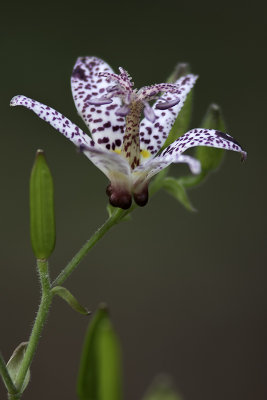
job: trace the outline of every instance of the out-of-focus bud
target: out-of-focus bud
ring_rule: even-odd
[[[54,205],[54,192],[52,175],[46,161],[44,153],[42,150],[37,150],[36,157],[31,174],[30,181],[30,228],[32,248],[37,259],[47,259],[53,251],[55,246],[56,232],[55,226]]]
[[[117,338],[110,321],[108,314],[107,307],[103,304],[95,314],[93,319],[90,324],[86,335],[83,349],[78,377],[77,388],[77,393],[80,400],[94,399],[101,400],[122,400],[121,359],[120,350]]]
[[[193,88],[188,94],[185,101],[183,106],[171,129],[167,138],[163,146],[162,150],[172,143],[182,135],[189,129],[192,114],[193,92]],[[175,68],[173,72],[170,76],[167,81],[169,83],[174,83],[180,78],[190,73],[190,65],[186,63],[178,63]]]
[[[175,67],[173,71],[166,81],[169,83],[174,83],[181,77],[186,75],[190,73],[190,65],[187,63],[178,63]]]
[[[200,146],[196,148],[196,154],[195,152],[196,157],[201,163],[203,173],[206,173],[216,169],[221,163],[224,154],[224,150],[215,148],[205,147],[200,147]],[[200,126],[207,129],[215,129],[222,132],[226,132],[225,124],[223,119],[221,110],[219,106],[215,104],[211,104],[208,109],[206,114]]]

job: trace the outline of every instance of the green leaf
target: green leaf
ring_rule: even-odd
[[[99,308],[90,324],[86,335],[82,353],[79,372],[78,376],[77,389],[78,396],[80,400],[122,400],[121,363],[120,351],[118,341],[109,319],[107,309],[104,305]]]
[[[89,315],[90,313],[87,309],[80,304],[77,300],[66,288],[59,286],[55,286],[51,291],[53,295],[57,295],[67,302],[71,307],[73,309],[79,313],[85,315]]]
[[[54,249],[56,236],[54,209],[54,192],[52,176],[49,168],[46,162],[45,156],[43,150],[37,150],[36,157],[31,174],[30,181],[30,227],[32,248],[37,259],[47,259],[51,254]]]
[[[187,210],[192,211],[196,211],[196,210],[192,205],[189,199],[185,189],[183,185],[176,179],[172,177],[166,177],[163,182],[163,188],[170,194],[180,202]]]
[[[162,150],[172,143],[185,133],[186,133],[189,128],[192,114],[193,94],[193,88],[188,95],[182,108],[171,129],[162,149]],[[182,76],[187,75],[190,71],[189,64],[183,63],[178,63],[174,71],[167,81],[171,83],[174,82]]]
[[[214,170],[221,164],[225,151],[222,149],[213,148],[201,146],[198,146],[195,153],[196,157],[201,163],[202,167],[202,171],[207,172]],[[200,126],[207,129],[215,129],[224,132],[226,131],[225,124],[223,119],[221,110],[219,106],[215,104],[211,104],[208,109],[206,114]]]
[[[168,377],[164,376],[159,376],[155,381],[144,397],[143,400],[181,400],[181,397],[177,394],[173,388],[171,381]]]
[[[182,177],[177,180],[179,184],[180,184],[185,188],[191,188],[198,185],[204,181],[207,175],[207,171],[201,171],[200,174],[196,175],[189,175]]]
[[[29,342],[22,342],[14,351],[12,355],[7,364],[7,369],[13,382],[17,381],[16,380],[17,375],[19,371],[21,363],[22,363],[24,356],[28,343]],[[30,380],[30,370],[28,370],[23,383],[21,390],[22,393],[26,388]]]

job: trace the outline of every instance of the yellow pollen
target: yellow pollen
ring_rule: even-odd
[[[118,154],[121,154],[121,149],[115,149],[114,152]]]
[[[141,153],[141,154],[143,158],[147,158],[152,154],[150,152],[146,150],[142,150]]]

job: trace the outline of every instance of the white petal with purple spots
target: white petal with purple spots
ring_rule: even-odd
[[[120,97],[115,97],[106,104],[89,104],[89,102],[103,98],[103,102],[105,102],[107,91],[110,85],[106,77],[100,76],[97,74],[106,72],[111,73],[113,72],[110,66],[103,61],[95,57],[80,57],[77,60],[72,73],[71,82],[72,92],[76,108],[86,124],[89,128],[95,142],[101,146],[108,150],[113,150],[120,149],[122,142],[125,125],[125,118],[116,115],[115,112],[122,104]]]
[[[164,93],[159,100],[157,100],[153,106],[153,110],[156,117],[155,121],[151,122],[144,118],[140,125],[140,144],[141,150],[147,150],[151,157],[159,151],[163,145],[185,101],[187,95],[194,85],[197,79],[197,76],[190,74],[189,75],[182,77],[174,83],[179,87],[178,93]],[[171,102],[178,98],[180,99],[179,103],[170,108],[164,110],[160,109],[157,109],[157,105],[161,105],[165,102]],[[141,161],[145,163],[145,160]]]
[[[246,153],[241,147],[238,142],[229,135],[213,129],[193,129],[188,132],[182,136],[165,149],[161,155],[167,159],[171,156],[172,157],[176,157],[177,154],[181,154],[189,148],[197,146],[203,146],[212,147],[235,151],[240,152],[242,156],[242,160],[246,158]]]
[[[140,172],[146,173],[145,180],[148,181],[156,174],[173,163],[187,163],[192,173],[196,174],[200,173],[201,169],[201,165],[199,161],[191,156],[178,154],[163,156],[159,155],[152,159],[151,159],[144,164],[136,168],[134,172],[138,174]]]
[[[13,106],[23,106],[33,111],[42,119],[47,122],[53,127],[74,143],[107,177],[110,177],[110,173],[111,171],[128,176],[130,175],[130,167],[126,159],[120,156],[114,152],[110,152],[102,148],[93,142],[93,141],[90,137],[63,115],[50,107],[24,96],[18,95],[12,99],[10,105]]]
[[[82,146],[81,151],[101,170],[109,179],[114,181],[114,176],[118,176],[124,180],[128,179],[130,185],[131,179],[131,170],[129,164],[125,158],[114,152],[111,152],[98,147],[93,149],[86,146]]]
[[[10,103],[11,106],[23,106],[31,110],[39,116],[42,119],[47,122],[53,127],[70,140],[77,146],[86,145],[91,147],[95,145],[94,144],[90,137],[85,133],[77,126],[62,114],[50,107],[32,99],[26,97],[22,95],[18,95],[13,98]]]

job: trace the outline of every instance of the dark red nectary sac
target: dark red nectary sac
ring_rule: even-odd
[[[134,199],[137,205],[141,206],[142,207],[146,205],[147,204],[149,195],[148,194],[148,187],[146,186],[143,190],[142,192],[138,193],[134,193]]]
[[[112,188],[111,184],[107,186],[106,193],[108,195],[110,204],[115,207],[118,207],[124,209],[128,209],[131,207],[132,201],[132,196],[129,192],[118,189],[116,189]]]

